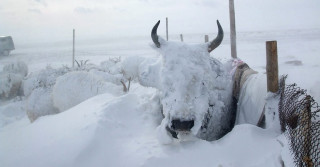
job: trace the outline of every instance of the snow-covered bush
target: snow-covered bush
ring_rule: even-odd
[[[110,58],[107,60],[100,63],[100,69],[103,71],[113,75],[118,74],[122,73],[121,72],[121,57],[117,57],[119,58]]]
[[[28,68],[26,64],[24,62],[20,61],[17,61],[13,62],[4,66],[2,72],[0,72],[0,99],[9,99],[15,97],[19,94],[21,84],[23,79],[28,73]]]
[[[33,73],[30,74],[23,82],[23,90],[24,94],[27,98],[26,112],[28,117],[31,122],[35,121],[38,118],[42,116],[55,114],[60,112],[59,111],[59,110],[53,106],[52,95],[52,89],[55,84],[58,77],[63,75],[72,70],[73,69],[71,69],[67,67],[63,67],[56,69],[53,68],[49,66],[46,67],[46,68],[40,71]]]
[[[114,84],[108,84],[100,77],[92,73],[88,72],[76,71],[78,72],[71,72],[64,75],[58,78],[56,83],[53,89],[53,100],[54,106],[58,108],[60,111],[64,111],[76,105],[89,98],[97,95],[103,93],[108,92],[108,90],[115,91],[118,89]],[[112,92],[115,93],[117,92]]]
[[[139,66],[145,59],[144,57],[134,56],[129,56],[131,57],[126,57],[121,63],[121,72],[125,78],[125,79],[130,80],[128,79],[134,80],[138,77],[139,73]]]
[[[102,77],[105,82],[109,82],[117,85],[120,85],[122,80],[124,80],[124,76],[123,75],[119,73],[120,74],[110,74],[110,73],[99,70],[93,69],[95,70],[91,70],[90,72],[96,75]]]
[[[80,103],[89,98],[102,93],[110,93],[114,95],[118,95],[123,94],[121,82],[127,82],[130,77],[136,77],[138,73],[138,67],[143,58],[131,58],[122,62],[120,58],[114,58],[102,63],[98,66],[81,61],[78,62],[79,66],[74,68],[70,68],[65,66],[57,69],[55,69],[49,66],[42,70],[31,74],[24,80],[23,85],[24,94],[27,98],[28,103],[27,112],[30,121],[33,121],[41,116],[55,114],[59,112],[62,112]],[[130,62],[136,62],[131,65]],[[44,94],[41,97],[40,94]]]
[[[38,72],[34,73],[32,73],[24,80],[23,85],[24,94],[25,96],[29,96],[32,92],[35,89],[40,87],[49,88],[49,89],[55,85],[57,77],[61,76],[70,71],[71,71],[71,69],[66,67],[55,69],[49,66],[47,66],[46,69],[44,69]]]
[[[123,87],[123,91],[125,92],[129,91],[131,81],[135,82],[139,79],[140,71],[140,65],[147,60],[150,58],[146,59],[145,57],[137,56],[128,56],[130,57],[126,57],[123,61],[120,57],[118,58],[111,58],[108,60],[101,63],[100,68],[99,70],[95,71],[96,74],[104,78],[106,82],[111,82],[117,85],[122,85]]]
[[[53,104],[51,94],[51,90],[47,88],[40,87],[32,91],[31,95],[28,97],[27,102],[26,112],[28,117],[31,122],[35,121],[36,119],[42,116],[55,114],[60,112],[59,111],[59,110],[53,106]]]
[[[20,61],[16,61],[14,62],[13,62],[4,66],[3,68],[3,72],[8,73],[20,74],[23,77],[27,76],[28,72],[28,67],[24,62]]]
[[[0,75],[0,99],[9,99],[15,97],[19,94],[21,83],[23,78],[20,74],[8,73],[1,72]]]

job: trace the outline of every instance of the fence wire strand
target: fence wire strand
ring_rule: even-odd
[[[294,158],[294,162],[297,167],[314,167],[312,166],[320,167],[320,121],[319,116],[320,112],[320,108],[318,104],[311,96],[306,93],[306,90],[299,88],[296,84],[286,85],[285,82],[287,76],[283,76],[280,81],[280,87],[279,91],[280,95],[279,108],[279,116],[281,128],[289,142],[290,146],[290,150]]]

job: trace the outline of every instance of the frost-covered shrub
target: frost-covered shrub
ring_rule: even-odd
[[[130,86],[132,81],[137,81],[139,77],[140,71],[140,64],[146,60],[146,58],[145,57],[137,56],[129,56],[131,57],[127,57],[122,61],[121,62],[121,58],[112,58],[107,61],[101,63],[99,71],[94,73],[104,78],[106,82],[111,82],[118,85],[122,85],[123,87],[123,91],[125,92],[129,91]],[[103,73],[102,71],[106,72],[108,73]]]
[[[49,66],[42,70],[31,74],[24,80],[23,85],[23,90],[24,94],[27,98],[27,115],[31,122],[35,121],[38,118],[42,116],[55,114],[59,112],[59,110],[53,106],[52,95],[52,88],[55,84],[58,77],[65,74],[71,70],[70,68],[64,67],[56,69],[54,69]]]
[[[76,105],[89,98],[108,91],[109,90],[115,89],[115,87],[109,88],[114,84],[108,84],[100,77],[92,73],[79,71],[77,72],[71,72],[64,75],[58,78],[56,83],[53,89],[53,100],[54,106],[58,108],[60,111],[64,111]]]
[[[2,72],[0,72],[0,99],[9,99],[17,96],[18,94],[19,96],[20,88],[23,78],[28,74],[28,68],[26,64],[24,62],[20,61],[17,61],[13,62],[4,66]]]
[[[0,75],[0,99],[9,99],[15,97],[19,94],[21,83],[23,78],[24,77],[19,74],[9,73],[1,72]]]
[[[100,70],[98,70],[94,69],[96,70],[91,70],[90,72],[102,78],[104,78],[102,79],[106,82],[109,82],[117,85],[121,85],[121,82],[124,78],[122,74],[111,74],[107,72],[104,72]]]
[[[51,94],[51,90],[48,88],[44,88],[40,87],[40,88],[35,89],[28,98],[27,101],[27,109],[26,107],[28,119],[32,122],[36,120],[36,119],[42,116],[50,115],[54,114],[59,113],[59,110],[53,106],[53,104]]]
[[[72,70],[70,68],[64,67],[56,69],[51,68],[53,67],[47,66],[46,69],[44,69],[38,72],[30,74],[24,81],[23,84],[24,95],[27,96],[29,96],[32,92],[35,89],[40,87],[49,88],[53,87],[53,86],[56,82],[57,77],[61,76],[70,71]]]
[[[117,58],[109,58],[109,60],[101,62],[100,65],[100,70],[101,70],[108,73],[113,75],[118,74],[122,73],[121,72],[121,57]]]
[[[14,62],[13,62],[4,66],[3,68],[3,72],[8,73],[19,74],[23,77],[27,76],[28,72],[28,67],[24,62],[20,61],[16,61]]]
[[[129,79],[133,80],[137,78],[139,74],[139,65],[146,59],[143,57],[132,56],[130,57],[126,57],[121,63],[121,72],[125,78],[125,79],[129,80]]]
[[[65,66],[57,69],[51,68],[49,65],[47,68],[35,73],[30,74],[24,81],[23,85],[24,95],[27,96],[28,105],[27,110],[27,114],[30,120],[33,121],[41,116],[55,114],[66,110],[76,105],[89,98],[99,94],[107,92],[116,95],[121,94],[121,80],[124,76],[120,73],[114,75],[104,71],[101,67],[90,64],[86,64],[82,66],[74,68],[69,68]],[[43,95],[39,96],[42,91]],[[118,83],[116,85],[112,83]]]
[[[76,63],[75,67],[70,69],[72,71],[85,71],[89,72],[89,71],[97,69],[97,70],[101,70],[99,69],[101,68],[96,65],[88,62],[90,61],[88,60],[78,60],[80,61],[75,60]]]

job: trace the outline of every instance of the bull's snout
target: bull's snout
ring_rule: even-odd
[[[176,120],[172,120],[171,123],[171,129],[175,131],[190,131],[191,129],[194,125],[194,120],[182,121],[178,119],[174,119]]]

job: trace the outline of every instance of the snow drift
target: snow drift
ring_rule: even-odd
[[[12,125],[4,127],[0,132],[1,143],[0,148],[0,166],[13,167],[22,167],[27,166],[40,167],[44,166],[53,167],[57,166],[64,167],[81,166],[79,167],[94,166],[98,167],[107,166],[181,166],[230,166],[249,167],[257,166],[268,167],[272,166],[277,167],[281,167],[281,154],[282,146],[276,141],[281,139],[277,138],[278,134],[249,125],[243,125],[235,127],[230,133],[223,138],[217,141],[209,142],[194,138],[193,141],[183,142],[179,143],[175,142],[170,145],[163,145],[158,142],[155,130],[159,124],[162,117],[156,104],[158,99],[154,98],[155,90],[151,88],[140,88],[128,94],[118,97],[108,94],[104,94],[93,97],[72,108],[60,114],[44,117],[31,124],[24,120],[19,121]]]

